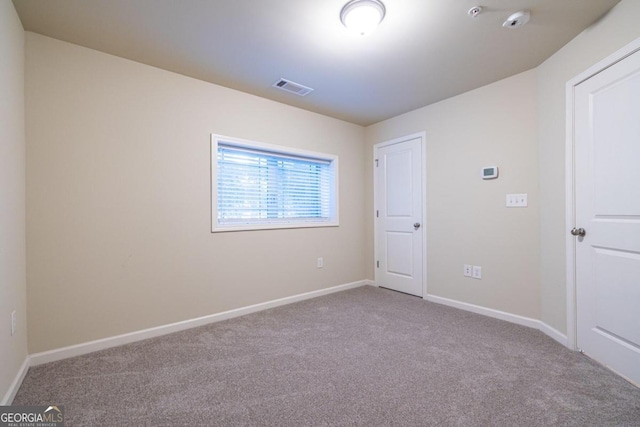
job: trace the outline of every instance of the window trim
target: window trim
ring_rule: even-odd
[[[304,228],[333,227],[339,226],[339,158],[335,155],[253,141],[216,134],[211,134],[211,155],[210,159],[211,169],[211,233],[222,232]],[[217,156],[219,144],[269,152],[280,155],[306,158],[329,161],[333,170],[333,189],[334,198],[332,206],[333,216],[326,221],[281,220],[275,223],[249,224],[226,224],[222,225],[218,223],[218,209],[217,205],[218,197],[218,167]]]

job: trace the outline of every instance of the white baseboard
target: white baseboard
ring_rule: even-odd
[[[34,354],[30,355],[30,366],[35,366],[122,345],[197,327],[277,307],[349,289],[372,284],[368,279],[310,292],[257,304],[210,315],[147,329],[88,342]]]
[[[6,405],[12,402],[30,366],[35,366],[130,343],[168,334],[265,310],[309,299],[366,285],[377,286],[374,281],[367,279],[333,287],[296,295],[188,320],[84,343],[29,355],[25,360],[0,405]],[[432,295],[428,295],[424,298],[429,301],[507,321],[539,330],[563,345],[567,347],[567,337],[563,334],[541,321],[497,310],[445,298]]]
[[[459,301],[427,294],[426,300],[464,310],[507,321],[513,323],[537,329],[539,321],[534,319],[505,312]]]
[[[30,366],[30,357],[26,355],[26,357],[4,397],[0,402],[0,406],[4,406],[11,405],[27,373]]]
[[[542,321],[514,314],[481,306],[476,305],[432,295],[427,295],[424,299],[433,302],[491,317],[536,329],[540,331],[566,347],[568,343],[566,336]]]
[[[564,346],[569,347],[568,339],[566,335],[560,332],[554,328],[543,322],[539,320],[539,330],[553,339]],[[570,348],[570,350],[576,350],[571,348]]]

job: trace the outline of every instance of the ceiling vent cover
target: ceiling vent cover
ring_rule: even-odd
[[[282,78],[272,85],[272,86],[288,92],[296,94],[300,96],[304,96],[315,90],[311,88]]]

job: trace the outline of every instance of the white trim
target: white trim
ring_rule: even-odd
[[[374,281],[369,279],[366,279],[362,281],[366,286],[378,287],[378,286]]]
[[[506,312],[485,307],[433,295],[429,295],[424,298],[428,301],[449,306],[459,309],[490,317],[539,330],[546,335],[550,337],[564,346],[567,346],[567,337],[555,329],[539,320],[534,319]]]
[[[550,337],[562,345],[568,348],[568,337],[564,334],[552,327],[542,321],[538,321],[538,328],[541,332]]]
[[[422,156],[421,163],[422,185],[423,185],[422,194],[423,199],[422,204],[422,216],[421,220],[422,228],[423,248],[422,271],[423,282],[422,291],[422,298],[426,299],[428,286],[427,288],[427,224],[426,220],[427,216],[428,199],[427,182],[427,158],[426,131],[416,133],[375,144],[373,147],[373,157],[372,161],[373,167],[373,210],[372,214],[374,219],[374,278],[376,271],[376,263],[378,259],[377,248],[378,239],[376,221],[377,196],[376,185],[376,170],[375,161],[377,158],[378,149],[391,145],[411,140],[417,138],[421,138],[421,146]],[[371,284],[377,287],[376,283]]]
[[[575,239],[568,231],[575,227],[575,208],[574,173],[575,169],[574,160],[574,91],[576,86],[620,61],[640,50],[640,38],[638,38],[568,81],[566,85],[566,130],[565,153],[565,197],[566,213],[565,217],[566,235],[566,263],[567,323],[567,347],[577,351],[577,320],[576,315],[577,311],[576,300],[576,256]]]
[[[429,301],[445,305],[483,315],[490,317],[533,328],[537,330],[539,321],[534,319],[497,310],[481,306],[432,295],[428,295],[426,299]]]
[[[573,113],[574,86],[569,81],[566,91],[566,135],[565,158],[565,230],[567,231],[565,235],[566,257],[566,294],[567,314],[566,312],[567,347],[572,350],[577,350],[576,329],[575,268],[575,239],[568,231],[572,229],[575,225],[574,190],[574,165],[573,124],[574,124]]]
[[[120,335],[92,341],[52,350],[34,354],[30,356],[30,366],[35,366],[85,354],[172,333],[261,311],[333,293],[371,284],[370,280],[363,280],[350,283],[261,303],[210,315]]]
[[[10,405],[15,397],[27,373],[30,366],[30,358],[31,357],[27,356],[16,374],[14,379],[2,400],[0,402],[0,406]]]

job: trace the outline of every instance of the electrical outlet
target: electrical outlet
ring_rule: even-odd
[[[472,277],[476,279],[481,279],[482,277],[482,270],[481,266],[473,266],[472,269]]]
[[[14,309],[11,314],[11,334],[12,336],[15,334],[17,326],[17,321],[16,312]]]
[[[317,268],[323,268],[323,259],[324,258],[321,257],[317,258]]]
[[[464,273],[463,273],[465,277],[472,277],[472,266],[470,265],[465,264],[463,270]]]

